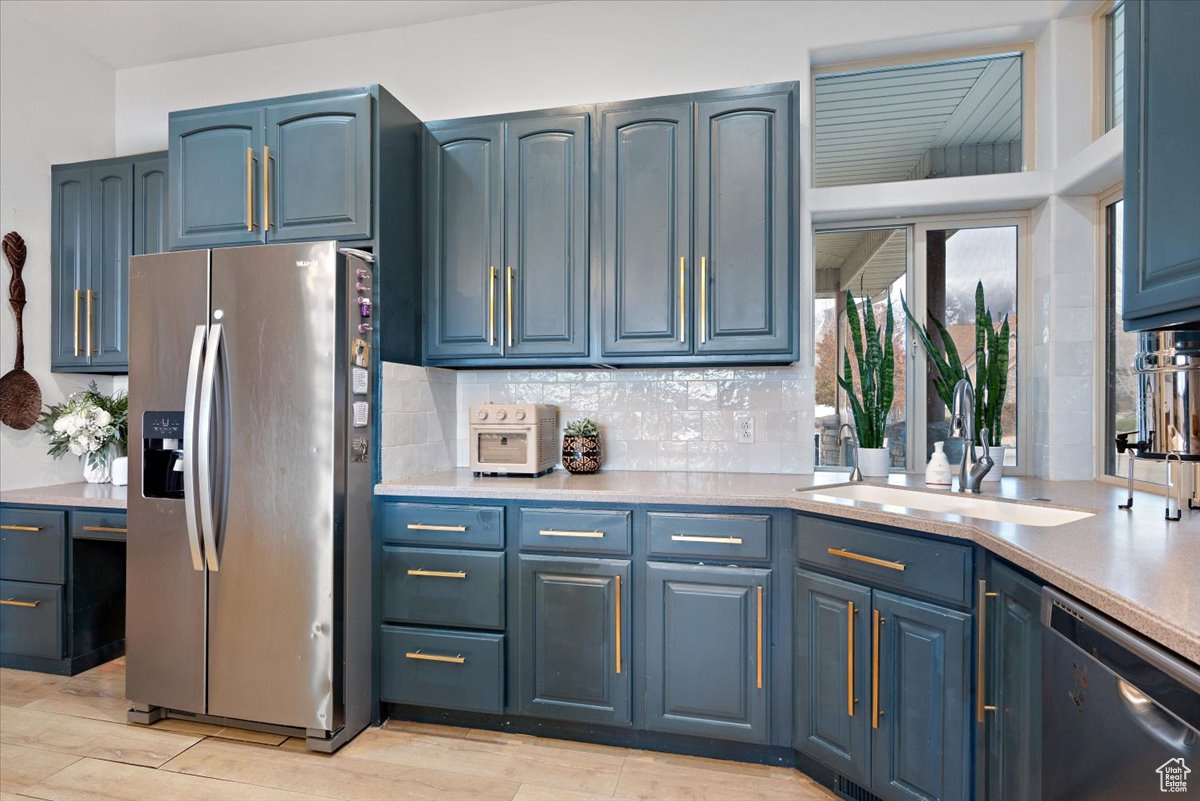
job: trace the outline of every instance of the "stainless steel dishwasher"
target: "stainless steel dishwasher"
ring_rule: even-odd
[[[1182,798],[1200,797],[1200,669],[1060,592],[1043,589],[1041,616],[1043,627],[1043,801],[1133,801],[1163,797],[1163,793],[1180,793]]]

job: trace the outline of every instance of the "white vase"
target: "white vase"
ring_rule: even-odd
[[[867,448],[857,447],[856,452],[856,463],[863,477],[871,478],[888,477],[890,469],[890,448]]]
[[[113,456],[110,451],[100,459],[94,461],[86,456],[83,459],[83,476],[86,483],[97,484],[109,483],[111,479]]]
[[[1006,446],[989,446],[989,456],[994,462],[993,466],[983,478],[983,482],[998,482],[1002,478],[1003,468],[1006,452]],[[977,454],[981,456],[982,447],[977,447]]]
[[[128,483],[128,457],[115,457],[112,462],[111,473],[111,477],[112,483],[116,486],[126,486]]]

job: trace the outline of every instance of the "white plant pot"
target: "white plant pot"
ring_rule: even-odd
[[[111,470],[111,479],[113,484],[117,486],[126,486],[128,483],[128,457],[118,457],[113,460]]]
[[[1006,446],[991,446],[989,449],[989,456],[994,462],[993,466],[983,478],[983,482],[998,482],[1002,478],[1003,468],[1006,452]],[[982,456],[982,448],[977,446],[977,455]]]
[[[92,461],[86,456],[82,459],[83,473],[83,478],[87,483],[96,484],[102,484],[111,482],[113,455],[109,453],[93,465]]]
[[[890,470],[890,448],[866,448],[858,447],[856,451],[856,464],[864,477],[869,478],[888,477]]]

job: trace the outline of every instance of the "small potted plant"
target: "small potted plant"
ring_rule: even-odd
[[[893,336],[894,322],[891,302],[887,303],[886,323],[883,332],[877,328],[871,298],[864,297],[862,303],[862,318],[860,322],[859,305],[847,290],[846,306],[851,342],[858,370],[859,395],[856,389],[848,349],[844,354],[843,375],[837,376],[838,383],[846,393],[854,420],[857,446],[855,463],[864,477],[887,477],[890,467],[890,452],[886,445],[886,425],[894,397],[894,351]]]
[[[111,480],[113,459],[126,454],[128,401],[127,394],[121,393],[111,396],[100,393],[94,380],[86,390],[71,395],[65,402],[48,406],[38,419],[39,429],[50,438],[49,455],[57,459],[69,452],[83,460],[83,478],[89,483],[107,483]]]
[[[599,470],[601,463],[601,451],[599,426],[587,417],[569,423],[564,432],[562,452],[562,462],[565,469],[572,473],[593,473]]]

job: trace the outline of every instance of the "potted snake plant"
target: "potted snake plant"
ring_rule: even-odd
[[[891,302],[887,304],[886,322],[883,332],[877,328],[871,299],[865,296],[862,301],[862,318],[860,322],[859,306],[850,291],[846,292],[846,307],[851,343],[857,367],[858,388],[857,392],[848,349],[843,352],[843,375],[836,376],[838,383],[845,392],[850,404],[856,435],[856,464],[864,477],[887,477],[890,467],[890,454],[885,435],[887,419],[894,399],[894,323]]]

